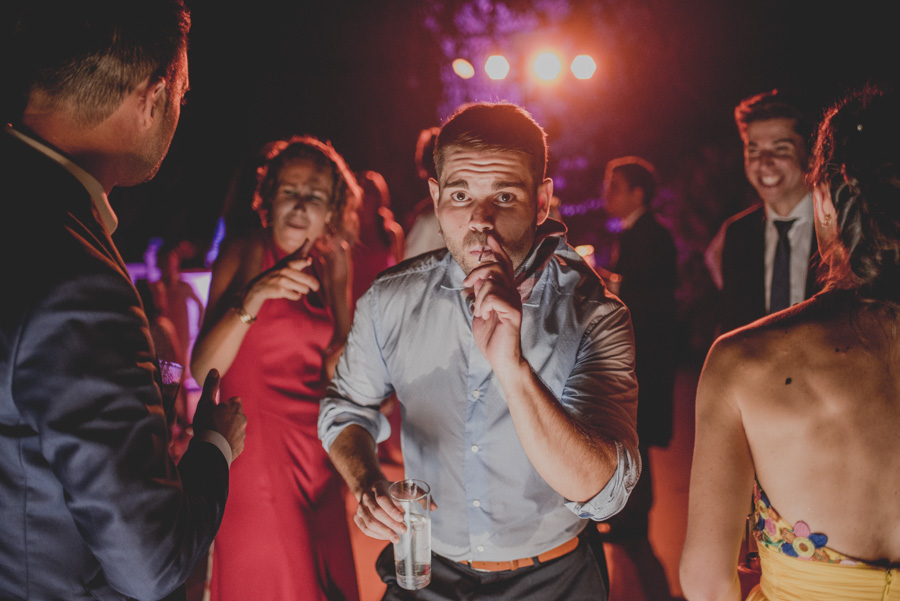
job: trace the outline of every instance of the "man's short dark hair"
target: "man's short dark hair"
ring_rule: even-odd
[[[190,15],[181,0],[30,0],[19,16],[12,44],[11,68],[16,92],[20,95],[20,110],[31,100],[48,109],[67,108],[80,123],[87,126],[102,122],[120,106],[124,98],[146,79],[166,78],[169,95],[173,96],[173,86],[190,27]]]
[[[734,111],[735,122],[743,139],[747,128],[750,123],[780,118],[794,119],[794,131],[803,138],[807,154],[811,149],[812,137],[814,124],[799,107],[799,102],[788,93],[776,89],[771,91],[758,94],[745,99],[738,104]]]
[[[547,160],[546,133],[527,111],[523,108],[511,103],[476,103],[465,105],[458,109],[442,127],[435,144],[434,159],[437,175],[441,174],[444,158],[444,149],[458,147],[486,151],[508,151],[519,152],[527,155],[534,186],[539,185],[545,179]]]
[[[606,169],[607,178],[613,173],[618,173],[623,177],[631,189],[638,187],[643,191],[643,204],[648,207],[655,196],[657,185],[657,178],[656,171],[652,164],[644,159],[636,156],[625,156],[609,162]]]

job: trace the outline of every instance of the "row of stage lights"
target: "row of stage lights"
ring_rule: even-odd
[[[536,77],[543,81],[552,81],[561,76],[563,64],[562,60],[557,54],[550,52],[544,52],[536,56],[531,66]],[[503,55],[492,55],[485,60],[484,71],[491,80],[504,80],[510,72],[510,63]],[[597,66],[592,57],[588,55],[578,55],[572,61],[570,65],[571,72],[576,79],[583,80],[590,79],[595,73]],[[476,75],[475,67],[467,59],[458,58],[453,61],[452,66],[454,73],[462,79],[470,79]]]

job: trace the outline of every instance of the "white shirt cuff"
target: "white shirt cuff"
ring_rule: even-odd
[[[208,442],[215,445],[225,457],[229,470],[232,462],[232,449],[226,438],[219,432],[212,430],[203,430],[197,434],[197,438],[202,441]]]

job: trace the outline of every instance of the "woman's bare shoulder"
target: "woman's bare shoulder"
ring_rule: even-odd
[[[739,387],[747,393],[757,383],[768,381],[770,372],[778,371],[787,364],[805,364],[828,337],[829,327],[818,306],[807,301],[777,314],[768,316],[743,327],[722,335],[715,341],[708,354],[704,370],[705,375],[723,389],[723,393],[730,387]]]

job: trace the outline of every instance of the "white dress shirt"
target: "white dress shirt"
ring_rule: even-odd
[[[523,301],[521,338],[524,357],[574,421],[617,447],[617,471],[597,496],[583,503],[566,500],[548,485],[529,462],[516,431],[503,390],[472,336],[472,314],[462,292],[465,273],[446,250],[423,255],[383,272],[359,302],[348,342],[320,410],[319,433],[326,450],[347,425],[360,424],[379,442],[389,437],[389,424],[379,409],[382,400],[396,391],[402,410],[402,445],[406,477],[426,480],[440,509],[432,514],[432,544],[435,553],[452,560],[505,561],[538,555],[579,534],[588,519],[603,520],[622,510],[641,470],[635,427],[637,388],[634,372],[634,344],[628,311],[618,299],[607,294],[598,277],[567,244],[561,231],[544,236],[521,268]]]

